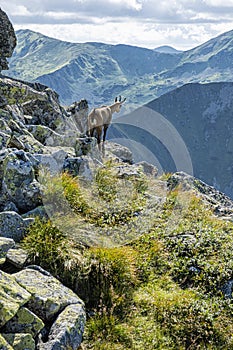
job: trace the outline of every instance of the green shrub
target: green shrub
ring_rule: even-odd
[[[31,262],[36,264],[40,264],[43,268],[47,269],[56,276],[62,276],[64,269],[65,264],[66,264],[69,257],[70,251],[70,243],[62,232],[60,232],[54,224],[49,220],[47,221],[36,218],[35,222],[31,225],[27,234],[22,243],[23,248],[28,251]]]
[[[165,335],[169,337],[177,348],[184,346],[185,349],[202,349],[215,347],[220,348],[226,344],[232,348],[233,344],[232,340],[229,336],[233,326],[230,327],[230,331],[226,337],[222,331],[221,321],[225,323],[225,325],[229,324],[229,318],[226,323],[224,308],[222,300],[217,298],[213,299],[209,299],[202,295],[200,295],[189,289],[183,290],[168,278],[163,278],[159,280],[151,282],[145,287],[140,288],[137,292],[135,299],[137,307],[143,310],[143,315],[153,319],[163,330]]]
[[[136,253],[131,247],[120,247],[118,248],[92,248],[86,251],[84,255],[89,269],[84,282],[87,286],[80,285],[79,290],[89,290],[87,303],[89,307],[103,313],[121,315],[127,310],[125,310],[132,302],[132,297],[135,287],[138,283],[136,267]]]
[[[87,324],[86,335],[87,341],[90,339],[93,344],[94,342],[94,349],[98,350],[109,349],[114,349],[118,350],[123,349],[121,350],[131,349],[132,344],[132,340],[130,334],[127,330],[126,325],[120,323],[118,319],[114,316],[103,313],[101,315],[97,315],[90,319]]]

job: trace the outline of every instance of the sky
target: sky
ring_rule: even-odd
[[[0,0],[0,8],[6,12],[16,30],[27,28],[58,39],[74,42],[101,42],[113,44],[119,43],[147,47],[152,49],[162,45],[169,45],[181,50],[187,50],[201,44],[222,33],[233,29],[233,0],[9,0]]]

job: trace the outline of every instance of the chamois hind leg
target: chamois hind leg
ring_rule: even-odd
[[[101,146],[101,142],[102,128],[100,125],[97,129],[96,127],[96,135],[98,147],[100,152],[102,151]]]
[[[103,156],[105,153],[105,143],[107,130],[109,126],[109,124],[105,124],[103,128]]]

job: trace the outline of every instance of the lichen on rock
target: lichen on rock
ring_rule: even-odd
[[[0,334],[0,349],[3,350],[14,350],[12,346],[8,343],[4,337]]]
[[[8,334],[3,334],[3,336],[12,347],[15,350],[35,350],[35,341],[32,336],[31,334],[17,333],[10,334],[10,333]]]
[[[42,329],[43,329],[44,325],[43,321],[27,308],[25,307],[21,307],[13,318],[8,321],[5,325],[3,329],[3,333],[26,333],[30,334],[35,338]]]
[[[43,272],[45,270],[41,269],[38,271],[33,268],[27,268],[13,275],[18,283],[24,288],[32,295],[28,303],[28,307],[38,316],[45,322],[51,320],[63,310],[67,305],[74,304],[79,304],[84,307],[82,300],[73,292],[69,289],[61,284],[56,278]]]
[[[9,275],[2,271],[0,271],[0,328],[4,325],[13,317],[14,317],[17,312],[21,306],[28,302],[32,295],[17,283],[13,276]]]

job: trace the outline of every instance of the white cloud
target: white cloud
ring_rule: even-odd
[[[142,9],[142,3],[136,0],[109,0],[110,3],[126,7],[130,9],[136,10],[138,11]]]
[[[233,0],[162,0],[158,1],[152,0],[37,0],[30,1],[26,0],[1,0],[1,7],[9,16],[15,28],[29,28],[57,38],[69,41],[102,41],[112,43],[124,43],[149,47],[154,47],[167,44],[183,49],[198,45],[216,35],[233,28]]]
[[[205,2],[208,6],[219,7],[233,7],[233,0],[204,0],[204,4]]]
[[[109,43],[114,44],[127,44],[152,48],[162,45],[170,45],[180,49],[186,50],[198,45],[225,31],[232,29],[233,23],[226,26],[218,24],[213,24],[209,25],[201,24],[196,25],[190,24],[185,24],[179,25],[173,24],[168,26],[165,24],[140,23],[129,19],[126,23],[118,22],[104,22],[94,25],[92,23],[88,24],[65,24],[53,25],[49,24],[39,25],[30,25],[30,28],[35,31],[43,33],[45,35],[57,38],[62,40],[76,42],[88,42],[92,41]],[[17,25],[16,29],[26,28],[28,26]]]

